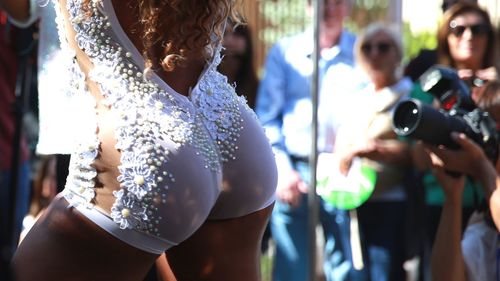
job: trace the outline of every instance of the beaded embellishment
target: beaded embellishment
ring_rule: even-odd
[[[132,54],[121,46],[105,13],[102,1],[94,0],[90,2],[90,14],[82,10],[82,0],[68,0],[67,6],[73,28],[76,32],[76,42],[92,61],[94,67],[89,74],[89,78],[98,84],[105,103],[117,114],[115,133],[117,141],[116,147],[121,153],[121,164],[118,168],[120,173],[117,179],[121,186],[121,190],[113,192],[116,199],[111,210],[111,218],[122,228],[134,229],[154,235],[159,235],[157,225],[161,219],[157,215],[158,205],[166,203],[166,195],[164,191],[176,178],[161,167],[169,160],[169,151],[156,143],[160,141],[173,143],[176,148],[186,145],[194,146],[205,161],[205,167],[220,174],[222,163],[235,158],[234,151],[238,149],[236,143],[242,129],[242,122],[240,112],[241,107],[249,110],[245,100],[235,94],[234,87],[228,84],[226,77],[216,71],[221,59],[219,46],[196,87],[192,90],[188,99],[163,89],[145,74],[132,58]],[[91,165],[98,154],[99,141],[94,130],[92,139],[77,150],[72,157],[71,172],[66,189],[82,203],[90,206],[95,195],[94,191],[96,171]],[[74,78],[82,83],[84,76]]]

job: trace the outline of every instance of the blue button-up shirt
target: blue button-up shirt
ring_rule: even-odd
[[[265,65],[264,74],[259,87],[256,108],[256,112],[274,149],[279,172],[284,174],[291,169],[290,155],[298,157],[308,157],[311,149],[311,127],[312,115],[311,86],[313,66],[312,56],[314,45],[312,30],[308,30],[303,33],[282,39],[270,49]],[[331,111],[337,109],[346,110],[339,106],[344,98],[356,85],[356,77],[354,69],[353,49],[355,41],[355,36],[347,31],[343,31],[340,38],[339,44],[328,50],[322,50],[319,65],[319,73],[320,81],[318,116],[318,151],[332,151],[334,139],[334,128],[338,120],[333,120],[335,115]]]

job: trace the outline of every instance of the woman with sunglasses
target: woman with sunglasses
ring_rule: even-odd
[[[480,92],[479,88],[487,81],[498,79],[498,56],[494,28],[491,23],[488,13],[476,4],[470,3],[457,3],[447,10],[441,24],[438,29],[438,45],[437,50],[439,64],[456,69],[460,77],[467,82],[471,89],[472,97],[476,99],[475,95]],[[441,208],[444,198],[443,192],[435,178],[429,170],[425,153],[421,153],[419,145],[417,145],[413,152],[415,164],[423,171],[423,180],[426,187],[425,192],[425,200],[429,214],[429,219],[427,224],[428,243],[432,245],[441,213]],[[474,185],[470,181],[464,191],[464,224],[474,209]],[[430,94],[421,91],[420,86],[417,82],[411,96],[429,103],[433,103],[434,97]]]
[[[411,79],[402,77],[400,69],[403,56],[403,50],[400,35],[389,26],[379,23],[373,23],[367,27],[358,38],[355,49],[356,60],[362,71],[368,77],[367,82],[359,92],[353,93],[352,99],[356,100],[352,118],[341,126],[336,137],[335,152],[339,154],[341,172],[346,174],[349,169],[355,169],[354,161],[359,161],[361,169],[369,169],[376,172],[375,188],[370,198],[356,210],[359,226],[364,268],[365,273],[369,276],[366,280],[406,280],[403,265],[405,257],[405,203],[406,199],[405,186],[405,178],[411,161],[407,143],[398,140],[392,129],[392,112],[398,102],[407,98],[412,87]]]
[[[474,99],[484,81],[497,79],[498,73],[498,65],[497,48],[494,31],[488,12],[474,3],[460,3],[453,4],[445,13],[438,29],[437,36],[438,45],[437,50],[437,58],[439,64],[456,69],[461,78],[467,81]],[[428,154],[424,152],[421,144],[416,143],[412,148],[413,163],[420,172],[424,201],[422,205],[423,210],[418,210],[425,219],[423,226],[425,235],[422,239],[422,263],[424,274],[428,274],[429,257],[430,249],[432,249],[445,199],[445,195],[441,185],[432,172],[429,163]],[[482,196],[480,187],[471,180],[466,179],[462,200],[463,221],[462,226],[466,225],[468,219],[475,209],[478,201]],[[411,96],[427,103],[436,103],[436,99],[430,94],[423,91],[418,81],[412,91]]]
[[[495,29],[491,22],[488,12],[479,7],[478,5],[470,3],[458,3],[450,8],[444,15],[444,19],[438,30],[438,63],[447,66],[457,69],[459,75],[463,80],[467,81],[472,90],[473,96],[476,92],[476,88],[480,87],[487,81],[497,79],[499,71],[498,48],[495,37]]]
[[[72,153],[68,179],[64,189],[52,202],[20,244],[12,260],[14,280],[106,280],[141,281],[158,258],[164,259],[165,252],[172,273],[168,280],[184,280],[251,281],[260,280],[260,241],[273,207],[277,175],[275,160],[268,140],[254,113],[217,69],[221,59],[222,39],[226,21],[230,18],[238,22],[235,0],[55,0],[61,47],[66,51],[71,80],[63,82],[71,85],[84,117],[74,124],[80,128],[79,142]]]

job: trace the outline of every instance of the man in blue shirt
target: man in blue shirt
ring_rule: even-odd
[[[282,39],[269,51],[262,80],[258,92],[256,110],[274,150],[278,167],[279,177],[277,191],[277,200],[270,222],[272,236],[276,246],[276,252],[273,276],[273,281],[303,281],[308,279],[308,226],[307,185],[310,178],[308,161],[311,145],[312,102],[310,93],[313,67],[312,55],[314,46],[313,29],[308,29],[302,33]],[[320,48],[319,73],[320,81],[330,81],[320,84],[318,115],[318,150],[332,152],[335,128],[341,119],[342,101],[355,85],[353,49],[356,37],[344,29],[343,23],[350,10],[350,0],[325,0],[322,20],[320,27]],[[349,235],[349,217],[346,211],[338,210],[321,199],[320,212],[320,219],[325,236],[324,269],[327,280],[346,280],[359,273],[352,269]],[[333,108],[341,110],[332,114]],[[338,116],[334,121],[330,116]]]

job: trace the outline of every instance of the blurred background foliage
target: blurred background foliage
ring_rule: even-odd
[[[407,64],[408,60],[414,57],[418,54],[421,49],[433,49],[437,47],[437,39],[436,32],[425,31],[419,32],[412,32],[408,23],[403,23],[403,41],[405,50],[404,59],[403,61]]]

